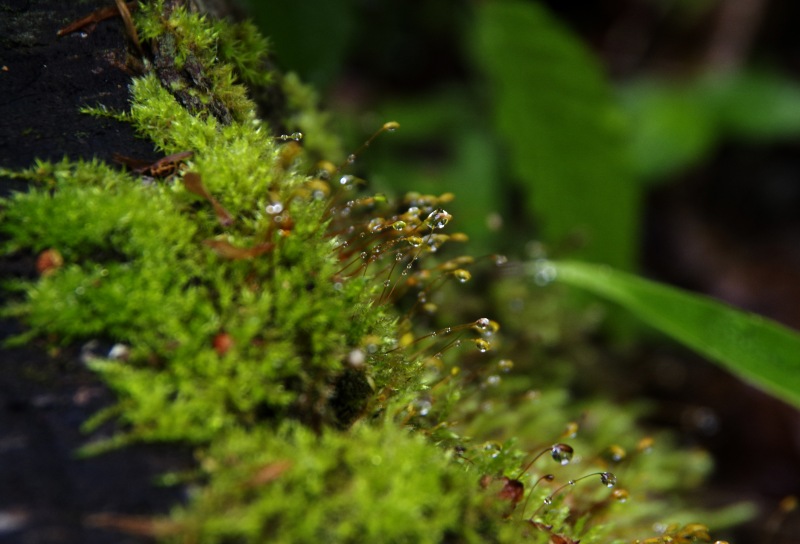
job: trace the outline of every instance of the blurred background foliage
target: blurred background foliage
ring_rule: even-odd
[[[521,255],[528,239],[544,240],[555,255],[576,256],[629,269],[638,268],[646,192],[654,184],[669,184],[710,157],[727,141],[757,146],[793,139],[800,130],[800,87],[776,58],[760,57],[754,47],[768,1],[605,0],[580,9],[559,2],[438,0],[414,3],[355,0],[307,0],[301,10],[280,2],[251,2],[252,14],[272,41],[277,61],[319,89],[327,108],[338,114],[337,127],[353,150],[384,120],[398,120],[403,130],[362,157],[358,169],[370,173],[371,189],[399,193],[408,190],[457,193],[454,209],[458,224],[481,249],[504,247]]]
[[[332,128],[344,137],[345,149],[355,150],[383,121],[399,121],[402,129],[375,142],[353,165],[354,173],[365,176],[369,191],[400,195],[409,190],[439,194],[452,191],[458,198],[449,206],[455,229],[468,233],[472,255],[502,251],[517,259],[570,258],[607,264],[703,293],[800,329],[800,88],[800,40],[797,36],[800,6],[791,0],[600,0],[588,3],[522,0],[431,0],[425,1],[305,0],[300,7],[282,2],[242,0],[270,40],[277,63],[313,85],[333,119]],[[682,350],[646,347],[647,370],[629,366],[607,371],[609,380],[643,380],[640,390],[665,402],[667,407],[656,418],[685,430],[715,452],[718,460],[718,485],[732,494],[758,491],[773,504],[788,493],[800,494],[800,450],[793,441],[798,422],[797,411],[733,380]],[[771,467],[742,463],[741,459],[763,455],[772,451]],[[548,331],[546,317],[536,325],[539,335]],[[764,538],[764,523],[752,531]]]

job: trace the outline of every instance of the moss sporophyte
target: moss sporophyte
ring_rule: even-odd
[[[116,392],[117,404],[85,424],[88,433],[113,418],[118,434],[89,441],[83,453],[95,453],[139,441],[187,443],[196,448],[199,490],[165,518],[149,520],[147,532],[167,542],[628,542],[709,542],[708,530],[673,499],[677,491],[698,484],[709,463],[704,453],[672,449],[668,435],[654,440],[638,429],[633,412],[602,399],[571,401],[565,387],[538,383],[532,362],[510,359],[514,341],[500,341],[500,325],[489,317],[461,316],[458,291],[510,264],[502,257],[445,256],[449,247],[467,237],[446,231],[452,218],[445,208],[455,196],[411,194],[396,200],[364,193],[365,182],[350,172],[353,164],[379,134],[400,128],[389,121],[346,158],[336,155],[337,142],[295,78],[270,70],[265,41],[250,24],[213,21],[173,1],[133,4],[130,30],[141,45],[143,73],[130,81],[130,109],[111,113],[98,104],[85,111],[127,122],[167,156],[153,164],[120,157],[126,168],[93,160],[41,161],[25,171],[2,174],[28,180],[31,187],[2,201],[3,253],[34,252],[39,277],[10,284],[18,296],[4,310],[28,327],[16,343],[41,338],[60,344],[109,340],[116,350],[87,358],[87,363]],[[298,108],[280,111],[281,125],[264,122],[250,97],[269,85]],[[498,293],[484,292],[483,308],[503,297],[503,289],[530,289],[512,276]],[[130,526],[122,513],[102,519],[121,530]],[[539,459],[548,452],[556,464]]]

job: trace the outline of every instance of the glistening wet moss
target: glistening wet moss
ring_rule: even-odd
[[[42,337],[58,344],[102,339],[125,347],[89,358],[88,364],[116,391],[119,405],[95,418],[89,428],[111,417],[118,423],[115,437],[96,436],[86,449],[93,452],[135,441],[168,441],[194,444],[200,473],[192,500],[149,529],[156,537],[183,542],[518,542],[616,542],[650,534],[654,520],[690,521],[670,497],[699,480],[709,461],[702,453],[675,451],[660,437],[652,451],[638,446],[643,438],[630,411],[604,401],[573,403],[563,389],[532,393],[530,379],[484,354],[497,344],[497,323],[479,316],[424,334],[417,330],[431,325],[429,297],[446,281],[471,282],[470,259],[441,260],[438,249],[463,237],[445,233],[450,217],[443,207],[452,196],[410,195],[400,203],[354,193],[355,179],[336,165],[314,171],[306,150],[259,119],[242,81],[262,85],[285,80],[290,108],[283,128],[304,132],[312,154],[336,148],[309,96],[294,80],[264,72],[263,40],[249,26],[231,27],[179,10],[165,19],[158,1],[136,17],[143,39],[170,36],[178,61],[195,58],[213,83],[206,101],[219,100],[231,113],[230,124],[205,111],[188,111],[152,72],[131,82],[131,110],[109,114],[130,123],[165,154],[193,152],[170,178],[151,179],[95,161],[43,162],[15,175],[30,180],[32,189],[3,201],[4,253],[27,251],[42,255],[39,279],[14,283],[19,296],[5,311],[20,318],[29,328],[19,341]],[[567,441],[578,453],[569,467],[542,458],[521,472],[543,444]],[[599,478],[569,481],[615,471],[628,491],[614,495]],[[408,292],[424,295],[398,312],[392,304]],[[576,438],[568,424],[579,413],[588,413]],[[618,455],[603,455],[614,444]],[[110,115],[97,106],[90,113]]]

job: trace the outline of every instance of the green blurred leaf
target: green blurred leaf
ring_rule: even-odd
[[[559,243],[576,234],[587,240],[581,251],[582,256],[624,268],[632,268],[636,244],[639,191],[627,159],[624,118],[618,109],[597,63],[572,34],[537,4],[523,1],[482,2],[477,10],[475,34],[472,45],[476,63],[484,72],[493,93],[495,124],[508,147],[510,167],[528,189],[527,207],[541,227],[539,235],[546,242]]]
[[[620,91],[621,101],[630,119],[631,133],[631,154],[636,174],[643,179],[652,181],[664,178],[701,161],[722,138],[755,141],[768,141],[800,135],[800,85],[781,75],[762,72],[744,72],[722,76],[708,76],[681,83],[653,80],[642,80],[627,84]]]
[[[646,180],[662,179],[666,176],[696,163],[710,151],[717,139],[717,111],[708,107],[704,98],[699,95],[698,89],[648,80],[629,84],[621,90],[621,99],[630,117],[631,135],[631,155],[636,175]]]
[[[745,139],[771,139],[796,136],[800,134],[800,85],[784,76],[762,72],[747,72],[728,78],[710,82],[711,92],[709,98],[718,106],[722,130],[726,133]]]
[[[553,266],[557,281],[587,290],[619,304],[633,313],[645,322],[723,366],[735,374],[775,396],[800,407],[800,334],[762,317],[735,309],[713,299],[647,280],[606,266],[570,261],[538,264],[534,273],[541,274],[549,266]]]

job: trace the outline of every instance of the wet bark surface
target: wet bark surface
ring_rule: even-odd
[[[90,415],[113,402],[113,394],[81,363],[79,348],[50,352],[41,343],[0,351],[0,543],[73,543],[94,544],[150,541],[146,536],[131,535],[100,526],[98,514],[117,514],[130,516],[164,514],[184,498],[184,489],[156,486],[156,477],[191,465],[191,455],[184,447],[136,446],[89,458],[78,458],[75,451],[91,439],[80,428]],[[81,2],[0,0],[0,64],[0,166],[11,168],[31,167],[35,159],[96,158],[111,162],[113,152],[148,160],[159,157],[149,142],[135,137],[132,127],[109,119],[99,119],[79,113],[80,106],[102,104],[109,108],[122,109],[127,105],[130,74],[125,70],[126,46],[122,22],[115,18],[59,39],[55,33],[67,24],[109,3],[101,1]],[[35,273],[33,256],[0,260],[0,278],[29,277]],[[21,332],[17,322],[0,320],[0,340]],[[25,188],[23,182],[1,179],[0,195]]]

